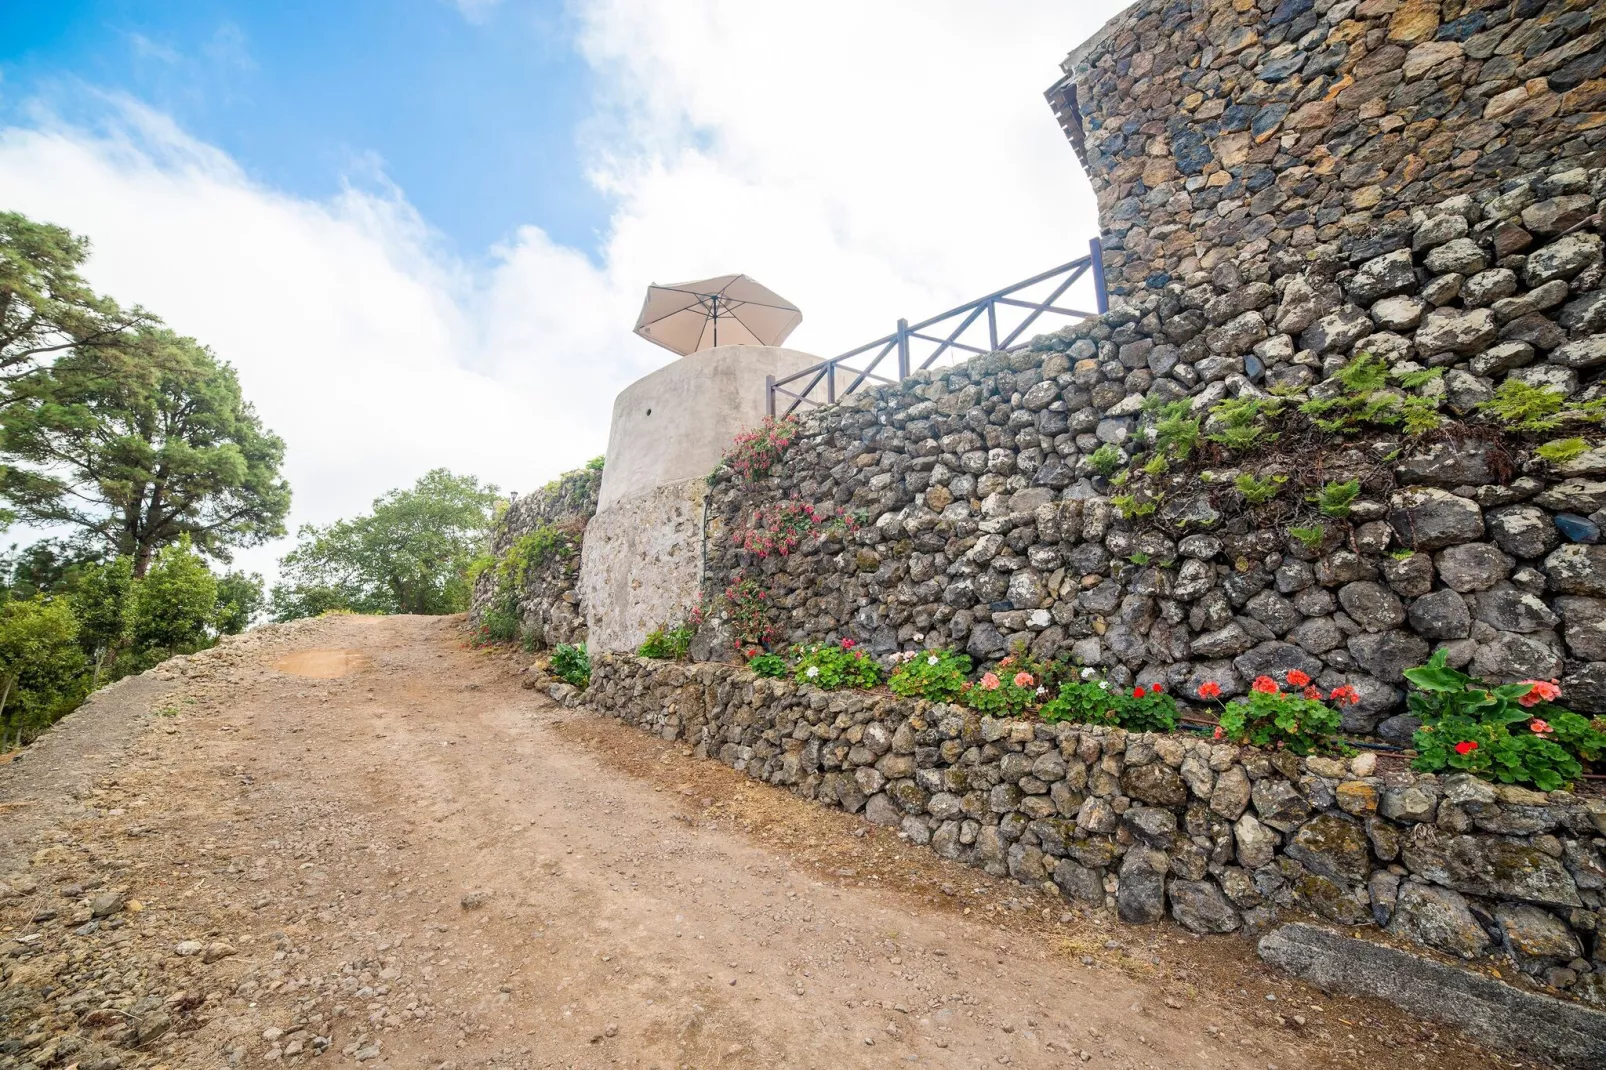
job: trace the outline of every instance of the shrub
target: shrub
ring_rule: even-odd
[[[1306,755],[1331,746],[1333,737],[1341,727],[1341,714],[1331,703],[1355,703],[1359,696],[1347,685],[1332,690],[1325,699],[1306,673],[1296,669],[1287,672],[1287,685],[1300,691],[1283,691],[1269,675],[1257,677],[1247,698],[1227,704],[1220,715],[1217,737],[1261,747],[1287,748],[1297,754]],[[1203,696],[1208,690],[1219,696],[1219,686],[1212,681],[1200,689]]]
[[[764,645],[774,642],[779,631],[768,620],[768,603],[766,587],[759,580],[747,574],[745,570],[738,570],[733,575],[730,583],[723,592],[723,601],[734,644],[739,648]],[[702,615],[694,611],[694,623]]]
[[[1597,422],[1606,418],[1606,398],[1600,398],[1574,405],[1566,404],[1566,394],[1560,389],[1535,386],[1516,379],[1507,379],[1495,392],[1491,399],[1480,404],[1479,410],[1518,432],[1544,432],[1554,430],[1565,422]]]
[[[217,580],[190,545],[186,536],[160,551],[147,573],[133,588],[130,612],[130,633],[133,644],[145,663],[153,664],[175,653],[189,653],[211,644],[210,628],[217,599]]]
[[[797,649],[794,677],[798,682],[811,684],[825,690],[834,690],[846,687],[864,689],[876,686],[882,680],[882,668],[874,660],[855,649],[856,643],[853,639],[843,639],[837,644],[817,644]]]
[[[747,668],[762,677],[777,678],[786,676],[789,671],[786,661],[779,655],[763,651],[761,648],[753,647],[744,652]]]
[[[779,420],[768,416],[759,427],[738,434],[732,445],[723,455],[722,464],[744,480],[753,481],[768,475],[798,434],[798,423],[794,417],[788,416]]]
[[[1412,739],[1418,754],[1413,767],[1426,773],[1451,768],[1507,783],[1527,784],[1549,792],[1567,786],[1582,774],[1584,764],[1597,762],[1606,752],[1606,718],[1591,721],[1550,701],[1562,693],[1554,682],[1531,680],[1492,687],[1447,666],[1447,652],[1441,648],[1423,665],[1404,672],[1413,689],[1408,698],[1409,711],[1424,723]]]
[[[889,680],[889,688],[898,695],[938,702],[951,702],[958,698],[965,686],[966,678],[972,669],[972,660],[968,655],[946,651],[909,651],[900,656]]]
[[[961,703],[982,713],[994,716],[1019,716],[1039,700],[1038,690],[1041,685],[1033,674],[1023,669],[1014,671],[1000,663],[999,672],[985,671],[977,682],[963,686],[960,696]]]
[[[591,667],[588,654],[584,646],[565,644],[560,644],[553,649],[550,664],[552,672],[566,682],[578,688],[585,689],[590,685]]]
[[[1129,690],[1110,687],[1107,681],[1096,678],[1092,669],[1083,670],[1083,678],[1067,682],[1060,687],[1058,695],[1043,706],[1039,716],[1046,720],[1118,726],[1129,731],[1171,732],[1176,729],[1179,717],[1175,701],[1160,684],[1135,687]]]
[[[85,658],[79,644],[78,625],[67,601],[37,595],[31,598],[9,600],[0,610],[0,751],[5,749],[8,739],[19,742],[43,729],[72,708],[83,695]]]
[[[673,626],[664,623],[649,633],[636,652],[639,656],[659,660],[685,660],[691,643],[696,634],[696,628],[686,622]]]

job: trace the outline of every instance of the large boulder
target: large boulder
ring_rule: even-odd
[[[1480,539],[1485,535],[1482,511],[1476,502],[1439,488],[1412,485],[1392,494],[1388,518],[1403,545],[1418,550],[1432,550]]]
[[[1407,881],[1400,888],[1396,898],[1394,913],[1388,928],[1391,933],[1464,958],[1471,959],[1484,952],[1491,943],[1489,936],[1473,916],[1464,897],[1453,890]]]

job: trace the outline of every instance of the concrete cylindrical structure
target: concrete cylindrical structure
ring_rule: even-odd
[[[654,627],[682,620],[698,600],[702,576],[703,504],[707,479],[736,435],[764,420],[766,376],[780,377],[820,362],[816,356],[781,347],[723,346],[694,353],[647,375],[622,391],[615,401],[597,514],[588,524],[582,550],[581,591],[588,621],[588,644],[593,651],[633,651]]]

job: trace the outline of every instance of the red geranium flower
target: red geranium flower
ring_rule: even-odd
[[[1329,696],[1331,700],[1353,705],[1358,704],[1359,700],[1358,692],[1353,686],[1343,685],[1333,689]]]
[[[1551,732],[1551,726],[1545,720],[1537,718],[1530,722],[1530,729],[1537,734],[1544,734]]]
[[[1029,687],[1033,685],[1035,679],[1028,673],[1023,671],[1016,674],[1013,679],[1013,683],[1018,687],[1023,688]]]
[[[1322,697],[1320,690],[1313,685],[1304,687],[1302,693],[1303,697],[1312,701],[1320,701]]]
[[[1139,686],[1134,688],[1132,694],[1134,698],[1144,698],[1146,693],[1143,687]]]
[[[1253,691],[1270,694],[1276,694],[1280,689],[1276,683],[1271,677],[1264,675],[1260,675],[1254,680],[1251,686]]]
[[[1221,694],[1221,686],[1215,681],[1211,680],[1203,683],[1199,688],[1199,694],[1201,698],[1210,699],[1218,698]]]
[[[1150,685],[1150,690],[1155,694],[1163,694],[1163,689],[1161,685],[1157,683]]]
[[[849,650],[856,646],[856,641],[850,638],[845,638],[841,640],[841,648],[845,650]]]
[[[1292,687],[1303,687],[1310,684],[1311,680],[1310,676],[1298,668],[1288,671],[1287,676],[1287,682]]]
[[[1213,739],[1218,740],[1222,739],[1224,736],[1224,731],[1219,725],[1214,728]]]
[[[1456,744],[1454,748],[1457,753],[1464,756],[1479,748],[1479,744],[1474,741],[1463,741]]]
[[[996,690],[1000,685],[1000,680],[993,672],[987,672],[982,677],[980,683],[983,690]]]
[[[1553,682],[1534,680],[1521,681],[1531,685],[1530,690],[1518,699],[1519,704],[1525,707],[1532,707],[1542,701],[1552,701],[1560,696],[1562,690]]]

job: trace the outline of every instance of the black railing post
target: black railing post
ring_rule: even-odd
[[[829,364],[827,372],[827,400],[829,404],[833,404],[837,401],[836,388],[836,379],[835,375],[837,366],[835,362]]]
[[[988,320],[990,352],[998,352],[998,338],[996,314],[996,303],[992,300],[987,301],[987,316]]]
[[[898,378],[900,382],[910,375],[910,356],[908,323],[906,319],[899,319],[896,332],[897,342]]]
[[[1108,299],[1101,239],[1095,236],[1090,242],[1090,255],[1092,262],[1096,300],[1096,307],[1099,314],[1108,313]]]
[[[766,375],[766,415],[771,418],[776,417],[775,388],[775,377],[772,375]]]

